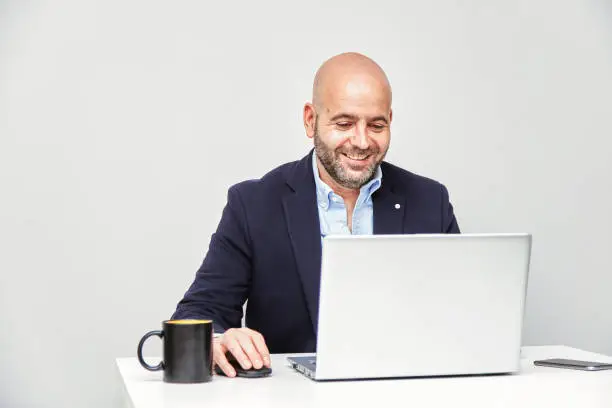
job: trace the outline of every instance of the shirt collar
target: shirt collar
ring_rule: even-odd
[[[316,190],[317,200],[319,204],[326,209],[329,208],[331,198],[333,191],[326,183],[321,180],[318,169],[316,152],[313,148],[312,159],[312,164]],[[382,171],[380,166],[378,166],[374,176],[371,180],[360,188],[360,193],[357,205],[360,202],[364,202],[371,197],[374,192],[380,188],[382,181]]]

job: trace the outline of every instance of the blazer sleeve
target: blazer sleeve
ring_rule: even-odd
[[[442,207],[441,205],[442,217],[442,227],[441,229],[443,233],[460,233],[460,231],[457,220],[455,216],[452,204],[450,203],[448,190],[444,185],[440,184],[441,194],[441,199]]]
[[[245,211],[237,186],[229,188],[227,202],[217,229],[211,238],[208,251],[201,266],[196,274],[195,279],[179,303],[172,317],[174,319],[212,319],[215,332],[221,333],[230,328],[240,327],[243,314],[243,306],[248,296],[250,287],[252,268],[251,264],[252,254]]]

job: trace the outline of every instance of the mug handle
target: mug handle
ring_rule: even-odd
[[[145,342],[148,338],[155,335],[163,339],[164,335],[163,331],[157,330],[155,331],[151,331],[145,334],[141,339],[138,345],[137,355],[140,363],[144,368],[150,371],[158,371],[164,369],[164,363],[162,360],[158,365],[154,366],[148,365],[144,360],[142,353],[142,349]]]

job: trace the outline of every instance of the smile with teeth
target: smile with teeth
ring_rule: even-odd
[[[363,156],[362,157],[350,155],[351,154],[341,153],[345,156],[352,160],[359,161],[364,161],[370,157],[369,155]]]

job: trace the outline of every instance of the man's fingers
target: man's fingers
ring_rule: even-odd
[[[242,349],[247,356],[249,360],[251,365],[256,369],[261,369],[264,363],[261,356],[258,351],[254,343],[252,337],[248,333],[243,331],[244,332],[236,333],[236,337],[239,342]],[[244,368],[251,368],[250,366]]]
[[[214,361],[228,377],[233,377],[237,374],[234,369],[228,361],[225,355],[224,347],[218,343],[214,345]]]
[[[270,354],[265,342],[264,337],[258,332],[249,329],[250,336],[254,345],[259,353],[262,359],[264,365],[269,368],[271,365]],[[259,366],[255,368],[260,368]]]
[[[243,352],[242,342],[239,340],[241,336],[238,332],[232,332],[231,335],[224,334],[223,339],[223,345],[229,350],[239,363],[243,369],[250,369],[252,366],[250,359],[244,351]]]
[[[247,370],[252,368],[261,369],[263,366],[270,367],[271,363],[270,354],[263,337],[260,333],[247,328],[231,329],[226,331],[222,337],[220,346],[230,351],[233,356],[239,363],[243,369]],[[228,358],[224,355],[218,359],[220,363],[226,363]],[[220,367],[223,371],[223,366]]]

